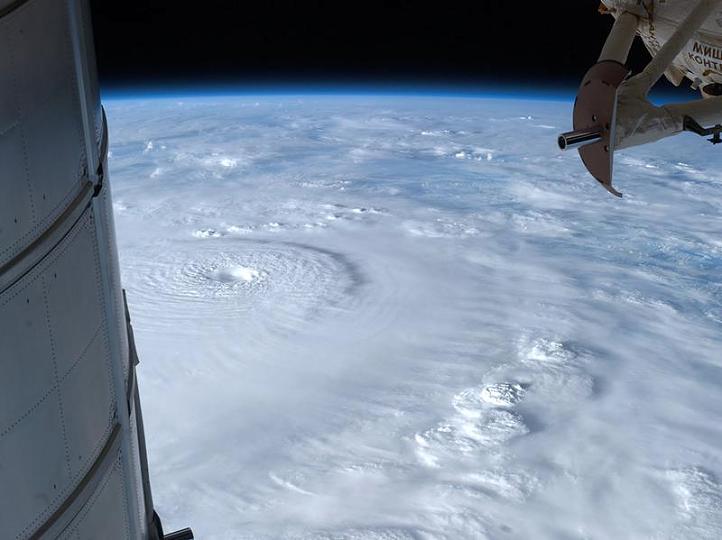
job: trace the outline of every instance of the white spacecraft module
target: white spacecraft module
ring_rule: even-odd
[[[622,196],[612,185],[614,150],[650,143],[686,130],[707,137],[714,144],[722,142],[722,6],[722,0],[602,0],[600,11],[615,16],[615,21],[597,62],[584,76],[575,101],[573,116],[573,131],[559,135],[558,142],[560,149],[578,147],[581,158],[589,172],[612,194]],[[701,99],[689,102],[656,106],[647,99],[648,91],[663,75],[677,87],[686,77],[701,94]],[[635,35],[640,36],[653,58],[640,74],[631,76],[625,64]]]
[[[84,0],[0,0],[0,295],[0,538],[126,539],[193,538],[190,529],[164,535],[151,498],[142,421],[135,374],[136,357],[129,317],[120,283],[107,166],[108,131],[99,99],[89,9]]]

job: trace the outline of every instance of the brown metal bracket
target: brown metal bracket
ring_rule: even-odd
[[[628,68],[619,62],[607,60],[598,63],[591,67],[582,80],[575,102],[573,114],[573,126],[575,131],[587,130],[598,130],[601,136],[598,140],[580,147],[579,154],[587,169],[602,186],[615,196],[622,197],[620,193],[612,185],[613,169],[614,136],[616,115],[617,93],[619,87],[629,74]]]

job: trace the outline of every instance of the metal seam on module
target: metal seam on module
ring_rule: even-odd
[[[88,486],[99,481],[101,477],[98,473],[101,468],[107,469],[112,460],[107,459],[114,453],[113,451],[118,449],[120,440],[120,424],[116,423],[105,445],[91,467],[77,486],[52,515],[30,536],[30,540],[38,540],[52,528],[63,516],[70,507],[84,495],[83,499],[86,500],[90,498],[95,490],[87,490]],[[74,514],[65,526],[69,525],[75,517]]]
[[[0,295],[11,287],[47,257],[53,250],[68,234],[83,215],[84,210],[74,219],[70,220],[80,208],[86,209],[92,197],[92,183],[85,181],[73,201],[59,217],[40,235],[24,249],[0,268],[0,279],[12,270],[22,265],[24,261],[29,260],[54,233],[64,229],[63,233],[51,247],[45,251],[44,255],[34,262],[28,263],[28,267],[18,276],[0,290]]]
[[[91,117],[92,104],[88,88],[88,82],[90,78],[89,67],[87,63],[88,53],[86,49],[88,38],[85,34],[86,29],[82,21],[82,14],[76,3],[72,2],[67,4],[70,23],[70,32],[69,36],[74,60],[75,74],[75,87],[77,102],[80,108],[82,123],[82,142],[84,149],[89,179],[94,184],[98,183],[99,164],[102,158],[98,146],[94,140],[95,131]]]
[[[17,0],[4,8],[0,9],[0,19],[12,13],[23,6],[32,0]]]
[[[101,175],[97,186],[87,179],[81,186],[72,202],[63,212],[49,227],[24,249],[0,267],[0,280],[12,270],[23,265],[23,261],[28,261],[27,266],[16,278],[11,280],[8,284],[0,286],[0,295],[19,281],[29,272],[44,260],[75,226],[89,207],[93,197],[97,196],[102,186],[102,169],[98,171]],[[34,262],[31,256],[36,255],[41,246],[58,231],[64,231],[48,250]],[[107,122],[103,113],[103,135],[100,148],[104,160],[108,150]]]

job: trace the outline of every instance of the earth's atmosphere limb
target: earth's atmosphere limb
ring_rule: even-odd
[[[569,126],[570,103],[493,99],[388,97],[240,97],[107,100],[111,132],[110,163],[122,270],[141,356],[140,375],[155,502],[167,528],[191,525],[201,539],[244,538],[424,539],[429,538],[721,538],[722,530],[722,153],[691,134],[617,155],[615,172],[624,200],[611,197],[587,176],[575,153],[559,154],[554,136]]]

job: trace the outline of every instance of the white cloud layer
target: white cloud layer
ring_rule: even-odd
[[[569,124],[570,105],[556,102],[442,98],[368,97],[208,98],[108,101],[113,156],[111,167],[123,282],[127,289],[141,358],[139,373],[155,501],[168,529],[191,525],[199,538],[457,539],[462,538],[721,538],[722,532],[722,155],[701,139],[687,135],[619,155],[615,172],[624,200],[613,199],[586,175],[575,153],[558,154],[552,127]]]

